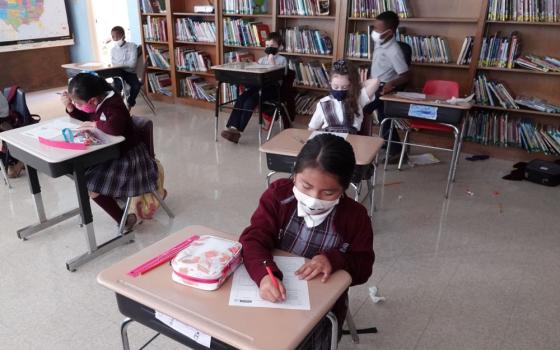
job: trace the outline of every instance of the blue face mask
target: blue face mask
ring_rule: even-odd
[[[339,101],[343,101],[346,97],[348,92],[348,90],[337,90],[331,89],[330,93],[335,99]]]

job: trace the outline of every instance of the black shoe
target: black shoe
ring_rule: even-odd
[[[401,153],[400,152],[398,153],[390,154],[388,158],[388,159],[387,163],[392,165],[394,164],[398,164],[399,162]],[[408,159],[408,157],[406,153],[405,153],[403,157],[403,163],[406,163]]]

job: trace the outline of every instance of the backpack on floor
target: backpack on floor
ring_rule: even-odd
[[[130,206],[129,213],[134,213],[141,220],[148,220],[153,218],[160,204],[156,197],[151,193],[147,193],[140,196],[133,198]],[[164,188],[164,170],[162,165],[159,160],[155,159],[158,171],[157,190],[159,197],[163,199],[166,194],[166,190]]]

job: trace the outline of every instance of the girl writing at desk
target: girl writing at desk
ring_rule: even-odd
[[[133,197],[155,191],[158,174],[155,161],[150,155],[145,145],[134,134],[132,118],[121,96],[115,93],[109,84],[102,78],[90,73],[80,73],[70,80],[67,92],[62,95],[61,101],[66,108],[67,113],[72,117],[83,121],[82,128],[96,128],[107,134],[125,137],[120,149],[120,158],[102,163],[86,170],[87,186],[91,198],[119,224],[124,212],[115,199]],[[128,214],[125,228],[130,231],[137,221],[136,214]]]
[[[300,279],[310,280],[320,277],[322,282],[326,282],[332,273],[342,269],[348,272],[352,278],[352,285],[364,284],[371,275],[374,258],[372,225],[366,208],[344,194],[351,181],[355,165],[355,156],[351,145],[342,138],[329,134],[322,134],[306,142],[297,158],[294,169],[294,175],[289,179],[281,179],[274,182],[262,195],[258,206],[251,219],[250,226],[243,231],[240,238],[243,248],[244,263],[250,276],[259,287],[261,298],[273,302],[279,302],[286,299],[286,291],[281,282],[283,275],[273,261],[272,250],[276,248],[310,259],[295,272]],[[330,322],[324,319],[315,328],[302,344],[299,349],[328,349],[330,345]],[[346,291],[335,304],[333,311],[339,321],[339,335],[348,307],[348,296]],[[277,281],[268,274],[266,266],[270,268]],[[267,260],[267,266],[263,264]]]

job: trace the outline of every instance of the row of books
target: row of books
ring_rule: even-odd
[[[251,53],[248,51],[240,50],[236,50],[234,51],[224,52],[224,63],[237,62],[254,62],[255,60],[255,56]]]
[[[220,95],[221,101],[222,103],[235,100],[243,91],[243,87],[241,86],[238,90],[238,86],[234,84],[225,83],[220,85]]]
[[[224,44],[237,46],[264,47],[266,39],[270,30],[268,25],[260,22],[254,22],[241,19],[224,18]]]
[[[513,68],[516,58],[519,56],[521,44],[521,39],[519,33],[514,32],[509,36],[505,37],[501,37],[499,32],[492,36],[483,38],[479,61],[479,66],[486,67]]]
[[[188,97],[195,99],[204,100],[208,102],[215,102],[216,98],[216,87],[208,82],[204,79],[198,76],[194,75],[179,80],[179,96]]]
[[[214,22],[204,21],[198,19],[188,18],[177,18],[175,24],[177,40],[183,41],[196,42],[205,42],[216,43],[216,28]]]
[[[148,16],[146,18],[146,23],[142,24],[144,35],[145,40],[152,41],[167,41],[167,26],[166,22],[167,22],[165,18]]]
[[[290,59],[288,62],[288,67],[295,72],[296,77],[295,80],[295,84],[299,85],[322,88],[329,88],[330,85],[329,80],[330,64],[326,63],[320,63],[317,61],[303,62],[299,59]]]
[[[515,147],[524,149],[530,152],[544,152],[545,154],[556,155],[560,155],[560,129],[554,126],[537,124],[533,119],[510,118],[508,113],[482,112],[470,112],[465,119],[465,132],[464,139],[468,141],[480,143],[486,145],[493,145],[503,147]]]
[[[488,8],[488,20],[495,21],[508,21],[531,22],[560,22],[560,0],[490,0]]]
[[[295,100],[295,104],[296,114],[301,115],[312,115],[315,111],[318,101],[325,95],[321,95],[304,92],[301,92],[296,95]]]
[[[369,33],[371,33],[371,26],[368,26],[367,32],[348,33],[348,40],[346,56],[348,57],[361,58],[366,58],[371,59],[373,46],[370,37]]]
[[[182,47],[175,48],[175,62],[177,70],[191,71],[204,72],[208,72],[212,64],[210,57],[207,53],[203,51],[199,51]]]
[[[450,63],[450,50],[446,39],[438,36],[419,36],[400,34],[398,41],[407,43],[412,49],[412,62],[445,63]]]
[[[556,105],[545,100],[534,97],[519,96],[515,97],[506,87],[503,83],[488,80],[485,74],[480,74],[474,81],[474,89],[476,102],[480,104],[509,109],[520,109],[520,106],[533,110],[545,113],[560,113],[560,105]]]
[[[155,48],[150,45],[146,45],[148,55],[151,65],[152,66],[164,69],[169,69],[170,65],[169,50],[165,49],[159,49]]]
[[[471,62],[472,58],[472,54],[474,43],[474,38],[473,36],[469,36],[464,39],[457,61],[457,65],[469,65]]]
[[[385,11],[392,11],[398,14],[400,18],[407,18],[412,17],[411,7],[409,5],[408,0],[352,0],[350,11],[352,17],[365,18],[373,18]]]
[[[165,13],[166,11],[165,0],[141,0],[141,8],[143,13]]]
[[[268,11],[268,0],[223,0],[223,12],[226,14],[266,14]]]
[[[369,68],[365,67],[358,67],[358,72],[360,77],[360,81],[363,83],[365,81],[369,79]]]
[[[330,0],[278,0],[279,6],[279,11],[280,15],[305,16],[310,16],[329,15],[330,9]]]
[[[560,60],[549,56],[541,57],[534,55],[527,54],[519,57],[515,60],[515,64],[521,68],[525,68],[531,70],[545,72],[560,72]]]
[[[148,73],[147,75],[150,88],[152,93],[159,93],[168,96],[172,96],[171,85],[172,87],[170,75],[167,73]]]
[[[281,33],[285,42],[285,51],[291,53],[311,54],[320,55],[330,55],[333,51],[333,45],[331,40],[326,33],[315,29],[312,29],[306,26],[302,26],[298,27],[281,29]]]

